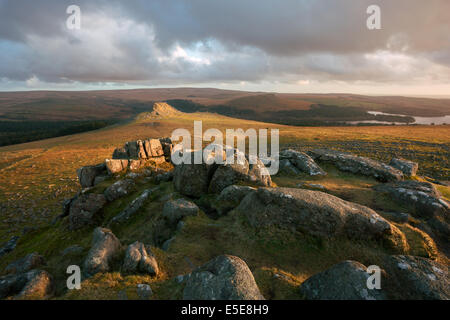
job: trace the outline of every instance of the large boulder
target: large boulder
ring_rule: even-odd
[[[208,188],[209,184],[210,176],[213,171],[213,166],[208,165],[204,164],[189,164],[183,163],[175,167],[173,181],[175,190],[186,196],[199,197],[203,194],[208,192]]]
[[[407,206],[412,207],[414,215],[421,217],[430,218],[441,216],[444,220],[449,218],[450,209],[448,203],[440,197],[441,196],[433,184],[427,182],[411,181],[404,181],[377,185],[373,188],[378,191],[388,193],[394,199]]]
[[[244,261],[237,257],[226,255],[222,255],[210,261],[193,271],[186,284],[183,294],[183,299],[188,300],[263,300],[264,298],[260,292],[258,287],[250,270]]]
[[[36,252],[27,255],[23,258],[15,261],[10,264],[5,268],[5,272],[10,274],[23,273],[27,272],[33,269],[36,269],[47,264],[43,256],[40,255]]]
[[[104,195],[108,201],[113,201],[121,197],[128,195],[134,189],[135,185],[135,184],[134,180],[130,179],[123,179],[125,180],[120,180],[116,182],[110,186],[104,191]]]
[[[243,198],[251,192],[255,192],[257,190],[253,187],[245,186],[231,185],[222,190],[222,191],[216,199],[213,204],[214,210],[215,208],[219,215],[224,215],[239,205]]]
[[[137,241],[127,247],[123,267],[123,271],[131,273],[139,272],[148,274],[152,276],[158,275],[159,271],[158,264],[154,256],[151,251],[147,249],[143,243]]]
[[[98,227],[94,230],[93,235],[92,246],[88,253],[87,257],[84,262],[84,272],[89,276],[93,275],[100,272],[106,272],[110,271],[111,264],[112,260],[116,257],[120,250],[121,246],[120,242],[114,234],[108,229]]]
[[[387,258],[384,266],[388,276],[388,280],[392,290],[395,290],[396,298],[418,300],[450,300],[450,278],[449,267],[443,264],[422,257],[404,256],[391,256]]]
[[[183,218],[187,216],[194,216],[198,214],[199,210],[198,206],[194,203],[190,201],[183,199],[178,199],[174,200],[170,200],[166,202],[163,208],[163,212],[162,214],[168,221],[172,223],[176,223]]]
[[[309,152],[312,158],[317,161],[329,162],[335,165],[340,170],[373,177],[381,182],[398,181],[403,180],[403,174],[401,171],[386,164],[372,159],[338,151],[325,149],[317,149]]]
[[[164,151],[161,143],[160,140],[156,139],[148,139],[150,140],[145,140],[144,145],[145,143],[145,150],[149,158],[153,157],[157,157],[164,156]]]
[[[79,195],[76,199],[71,202],[69,212],[69,230],[75,230],[81,228],[85,226],[94,224],[98,215],[103,207],[106,203],[106,199],[103,194],[88,193]]]
[[[360,263],[355,261],[345,261],[335,265],[324,271],[314,275],[303,282],[299,289],[301,293],[307,300],[386,300],[387,296],[383,289],[368,289],[367,281],[371,274],[367,273],[367,267]]]
[[[301,171],[306,173],[312,176],[323,176],[327,173],[318,165],[316,163],[310,156],[305,153],[289,149],[288,150],[284,150],[279,153],[280,160],[286,160],[290,162],[294,166]],[[283,163],[283,168],[289,168],[289,164]]]
[[[389,164],[391,166],[401,171],[406,176],[416,176],[416,174],[418,170],[418,163],[411,161],[403,159],[397,158],[393,158]]]
[[[77,170],[77,174],[81,187],[84,188],[92,187],[94,184],[95,178],[99,175],[103,174],[104,173],[106,168],[104,163],[101,164],[92,166],[86,166],[81,168]]]
[[[300,189],[284,188],[260,188],[255,192],[249,193],[235,210],[246,216],[253,227],[271,226],[272,225],[289,229],[295,229],[308,234],[325,238],[344,236],[355,239],[384,239],[392,246],[397,248],[402,252],[407,249],[407,245],[404,234],[370,208],[355,203],[349,202],[323,192]]]
[[[289,175],[297,175],[301,173],[301,171],[294,166],[288,159],[280,159],[279,162],[279,171],[283,172]]]
[[[23,273],[22,273],[0,277],[0,300],[9,297],[13,297],[16,299],[46,299],[52,296],[55,288],[53,278],[48,272],[41,270],[36,269]]]

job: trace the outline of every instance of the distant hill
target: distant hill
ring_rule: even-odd
[[[346,94],[295,94],[239,91],[208,88],[159,88],[151,89],[88,91],[40,91],[18,92],[0,92],[0,145],[7,145],[53,137],[96,129],[119,122],[132,120],[139,114],[152,111],[154,102],[166,102],[175,108],[171,112],[205,112],[216,113],[236,118],[300,126],[344,125],[353,121],[382,121],[402,123],[410,123],[414,120],[409,117],[404,117],[368,114],[367,111],[374,111],[411,116],[433,117],[450,115],[450,99],[440,99],[401,97],[380,97]]]

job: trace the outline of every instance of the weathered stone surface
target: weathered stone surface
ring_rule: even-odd
[[[149,142],[149,149],[151,152],[152,157],[157,157],[164,156],[164,153],[160,140],[156,139],[150,139]]]
[[[134,189],[135,185],[134,181],[131,179],[123,179],[125,180],[120,180],[116,182],[107,188],[104,193],[105,196],[108,201],[113,201],[119,198],[127,195]]]
[[[43,256],[40,255],[36,252],[27,255],[23,258],[15,261],[10,264],[5,268],[5,272],[10,274],[23,273],[27,272],[33,269],[36,269],[47,264]]]
[[[391,166],[401,171],[402,171],[405,176],[416,176],[416,174],[418,170],[418,163],[411,161],[403,159],[395,158],[393,158],[389,164]]]
[[[249,164],[246,158],[242,155],[235,154],[234,163],[230,164],[223,164],[219,165],[212,176],[209,186],[209,192],[214,193],[220,193],[224,189],[229,186],[235,184],[240,181],[244,181],[248,180]]]
[[[395,281],[396,287],[397,298],[403,299],[426,300],[450,300],[450,278],[449,267],[429,259],[419,257],[401,256],[390,256],[385,263],[385,269],[389,277],[387,281],[392,285]]]
[[[354,203],[348,202],[336,197],[319,191],[285,188],[260,188],[255,192],[249,193],[241,202],[236,210],[246,216],[253,227],[269,226],[273,225],[289,229],[294,228],[302,232],[321,237],[327,238],[341,236],[357,239],[385,239],[389,245],[396,248],[402,252],[407,249],[407,243],[403,234],[396,228],[370,208]]]
[[[0,300],[8,297],[12,297],[16,299],[45,299],[51,297],[54,292],[54,285],[52,276],[46,271],[34,269],[25,273],[22,273],[0,277]]]
[[[53,278],[49,273],[43,270],[32,270],[24,274],[27,280],[26,284],[22,289],[20,293],[15,297],[18,299],[36,299],[40,300],[50,298],[54,293],[55,287],[54,283]]]
[[[143,243],[137,241],[127,247],[123,267],[123,271],[131,273],[136,272],[146,273],[150,275],[155,276],[159,273],[159,268],[156,259],[150,250],[147,249]]]
[[[287,174],[297,175],[301,173],[301,171],[294,166],[288,159],[280,159],[279,166],[279,170]]]
[[[217,211],[219,215],[224,215],[233,209],[237,207],[245,196],[251,192],[255,192],[257,190],[251,187],[245,186],[232,185],[225,188],[220,194],[215,201],[213,206]]]
[[[450,212],[448,203],[440,197],[441,196],[433,184],[426,182],[420,182],[410,180],[412,181],[405,181],[383,184],[378,185],[374,187],[375,190],[388,193],[395,199],[403,204],[413,208],[413,214],[420,217],[433,218],[431,217],[440,216],[446,219],[450,219],[449,214]]]
[[[86,166],[81,168],[77,170],[77,174],[81,187],[84,188],[92,187],[94,184],[95,177],[101,174],[105,171],[105,164],[103,163],[98,165],[92,166]]]
[[[174,170],[174,176],[173,181],[175,190],[186,196],[199,197],[208,191],[209,177],[212,167],[205,164],[190,164],[182,163],[184,164],[177,165]]]
[[[93,235],[92,246],[88,253],[87,257],[84,262],[84,272],[89,276],[93,275],[100,272],[106,272],[110,271],[110,264],[113,259],[117,256],[121,247],[120,241],[116,237],[109,229],[101,228],[99,227],[94,230]]]
[[[122,147],[120,148],[116,148],[113,153],[112,158],[115,159],[128,159],[128,152],[126,147]]]
[[[106,159],[105,162],[105,164],[108,174],[112,175],[115,174],[119,173],[127,169],[129,161],[125,159]]]
[[[399,181],[403,179],[403,173],[399,170],[381,162],[371,159],[337,151],[324,149],[317,149],[310,152],[309,153],[314,160],[333,163],[340,170],[373,177],[378,180],[383,182],[394,181]]]
[[[371,274],[367,273],[367,267],[360,263],[355,261],[345,261],[335,265],[324,271],[314,275],[306,280],[300,287],[301,294],[308,300],[386,300],[387,296],[384,290],[380,289],[368,289],[367,284],[367,280]]]
[[[139,210],[144,204],[151,194],[155,192],[158,188],[151,188],[153,189],[149,189],[145,190],[127,206],[124,210],[114,217],[111,221],[113,223],[122,223],[126,221],[136,214]]]
[[[131,159],[138,159],[138,153],[139,153],[138,149],[138,145],[136,141],[130,141],[125,144],[125,148],[127,149],[128,158]]]
[[[173,148],[173,144],[170,138],[168,137],[164,138],[159,139],[160,142],[163,149],[165,159],[167,160],[165,161],[171,162],[171,156]]]
[[[258,287],[250,270],[244,261],[237,257],[226,255],[222,255],[210,261],[193,271],[186,284],[183,294],[183,299],[188,300],[263,300],[264,298],[260,292]]]
[[[96,219],[98,214],[103,207],[106,203],[106,199],[104,195],[101,194],[89,193],[79,195],[76,199],[71,202],[69,213],[69,230],[75,230],[94,223]]]
[[[267,187],[272,185],[272,182],[271,177],[268,170],[260,159],[256,159],[256,163],[252,164],[253,163],[249,163],[248,181],[261,186],[265,186]]]
[[[148,156],[147,155],[146,151],[144,147],[144,142],[141,140],[137,140],[136,143],[137,143],[138,153],[138,158],[141,159],[147,159]],[[149,155],[150,157],[152,156],[150,155]]]
[[[312,176],[321,176],[326,175],[326,172],[318,165],[315,162],[310,156],[305,153],[289,149],[288,150],[284,150],[279,153],[280,160],[287,160],[292,163],[295,167],[301,171],[306,173]]]
[[[193,216],[198,214],[199,210],[198,206],[194,203],[190,201],[183,199],[178,199],[174,200],[170,200],[165,203],[162,214],[166,219],[172,223],[176,223],[180,220],[187,216]]]
[[[14,250],[17,244],[17,242],[19,239],[19,237],[17,236],[13,236],[10,240],[5,243],[0,249],[0,257]]]

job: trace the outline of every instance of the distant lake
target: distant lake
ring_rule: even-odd
[[[450,115],[445,115],[447,116],[437,117],[427,117],[409,116],[413,118],[414,118],[415,122],[409,124],[421,124],[425,125],[436,124],[434,125],[450,124]],[[395,124],[399,125],[403,124],[404,125],[406,123],[393,122],[381,121],[371,120],[367,120],[365,121],[356,121],[348,122],[346,123],[357,124],[361,123],[382,124]],[[375,111],[368,111],[369,114],[376,115],[402,116],[406,116],[407,115],[397,114],[393,114]]]

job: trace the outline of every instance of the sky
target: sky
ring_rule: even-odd
[[[112,0],[0,0],[0,91],[35,90],[71,90],[116,89],[155,87],[211,87],[252,91],[333,93],[338,92],[381,95],[450,95],[450,0],[226,0],[130,0],[126,1]],[[367,8],[375,3],[381,10],[381,29],[369,30],[367,26]],[[80,29],[69,29],[66,22],[71,15],[66,12],[68,5],[76,5],[81,9]]]

